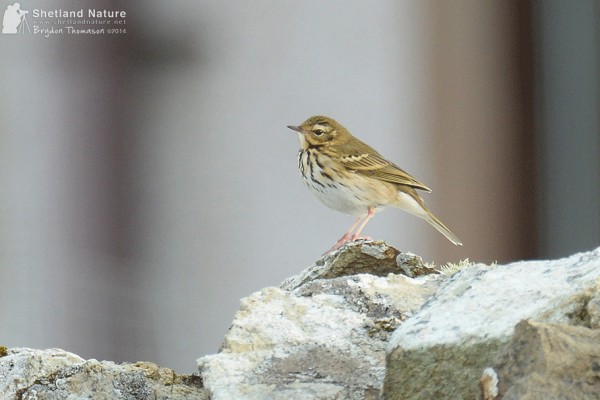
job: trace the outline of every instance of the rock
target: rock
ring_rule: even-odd
[[[380,399],[385,374],[385,360],[387,340],[396,327],[416,312],[435,292],[446,276],[421,274],[434,271],[424,266],[417,256],[406,257],[413,265],[397,265],[399,252],[381,242],[359,242],[347,245],[335,253],[326,256],[300,274],[287,280],[278,288],[266,288],[242,300],[240,311],[236,315],[219,353],[201,358],[199,364],[205,387],[210,390],[212,399]],[[404,270],[411,271],[413,275],[423,275],[413,279],[403,275]]]
[[[562,324],[550,324],[522,321],[517,326],[509,344],[493,367],[498,373],[499,394],[503,400],[566,399],[575,400],[600,399],[600,330],[593,330],[585,327]]]
[[[591,252],[579,254],[561,260],[520,262],[495,266],[476,265],[459,271],[441,286],[433,298],[416,314],[402,323],[393,334],[389,344],[384,392],[387,400],[402,399],[472,399],[480,397],[478,383],[484,370],[495,362],[513,338],[515,326],[523,320],[555,324],[576,325],[588,328],[598,328],[598,301],[600,294],[600,249]],[[498,373],[499,384],[504,386],[502,373]],[[534,397],[529,398],[562,398],[560,397]]]
[[[421,257],[408,253],[403,253],[381,241],[358,241],[347,244],[337,251],[325,255],[314,264],[299,274],[286,280],[280,287],[285,290],[292,290],[299,287],[305,283],[319,279],[328,279],[343,276],[347,276],[359,274],[367,274],[384,277],[390,274],[404,274],[411,277],[438,272],[434,269],[423,264]]]
[[[342,399],[346,400],[447,399],[521,400],[547,399],[600,400],[600,249],[558,260],[523,262],[492,266],[463,262],[440,268],[441,274],[416,256],[393,249],[382,242],[356,242],[324,257],[298,275],[283,282],[280,287],[266,288],[244,299],[218,353],[198,359],[200,375],[177,375],[172,370],[149,363],[116,364],[106,361],[86,360],[62,350],[0,349],[0,399],[165,399],[260,400]]]
[[[37,350],[22,348],[3,349],[0,355],[0,399],[24,399],[51,400],[74,399],[114,400],[155,399],[195,399],[200,400],[209,399],[207,391],[202,388],[200,376],[176,375],[171,369],[159,367],[155,364],[145,362],[117,364],[109,361],[85,360],[76,355],[59,349]]]

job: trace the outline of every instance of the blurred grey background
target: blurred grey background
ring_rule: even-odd
[[[31,34],[0,35],[0,345],[43,348],[60,347],[89,358],[123,361],[148,360],[186,372],[194,371],[196,357],[216,352],[242,297],[266,286],[275,285],[311,264],[340,237],[354,219],[323,207],[303,186],[297,168],[297,135],[284,127],[316,114],[328,114],[434,190],[423,196],[433,211],[465,242],[457,249],[424,222],[391,208],[377,215],[363,233],[439,264],[466,258],[484,262],[556,257],[596,247],[600,242],[600,9],[598,1],[358,1],[354,0],[320,1],[64,1],[21,0],[22,9],[126,9],[127,34],[114,36],[59,35],[45,38]]]

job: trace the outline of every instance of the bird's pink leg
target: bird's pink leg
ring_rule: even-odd
[[[336,243],[326,254],[334,251],[338,249],[342,246],[349,241],[353,241],[359,239],[372,240],[368,237],[360,237],[358,236],[367,223],[373,216],[375,213],[375,208],[369,208],[366,217],[360,217],[354,222],[350,228]],[[361,220],[363,220],[359,227],[353,235],[352,233]]]
[[[355,228],[363,218],[362,216],[355,221],[349,229],[336,243],[332,249],[336,249],[340,247],[345,243],[349,241]]]
[[[365,239],[370,240],[370,238],[366,237],[362,238],[358,236],[362,230],[366,225],[369,220],[373,217],[375,213],[375,209],[371,207],[369,207],[368,212],[362,223],[358,228],[354,234],[352,235],[351,240],[354,241],[358,239]]]

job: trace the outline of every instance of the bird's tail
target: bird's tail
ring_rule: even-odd
[[[455,245],[462,246],[461,240],[452,232],[436,217],[428,210],[428,215],[424,219],[437,230],[442,234]]]
[[[425,220],[454,244],[462,246],[462,243],[458,237],[453,233],[436,217],[432,213],[425,205],[423,201],[413,188],[404,188],[398,192],[398,196],[393,204],[395,206],[407,212]]]

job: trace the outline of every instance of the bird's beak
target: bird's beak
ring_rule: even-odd
[[[305,133],[305,131],[304,131],[298,126],[288,125],[287,127],[292,130],[296,131],[300,133]]]

